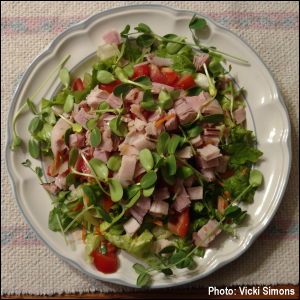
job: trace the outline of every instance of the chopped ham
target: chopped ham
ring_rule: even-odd
[[[55,115],[58,116],[62,114],[63,114],[63,106],[61,105],[54,105],[51,107],[54,112]]]
[[[169,204],[166,202],[159,200],[154,200],[150,208],[149,213],[151,216],[156,217],[162,217],[162,215],[167,215],[168,213],[169,208]]]
[[[68,160],[67,160],[63,162],[59,169],[59,174],[61,174],[67,171],[69,167],[68,162]]]
[[[183,149],[179,151],[176,151],[175,154],[180,158],[184,158],[188,159],[192,157],[193,155],[192,149],[191,146],[188,146]]]
[[[64,190],[68,190],[69,188],[66,184],[66,176],[68,175],[64,174],[59,174],[55,179],[55,183],[59,188]]]
[[[137,160],[135,157],[131,156],[123,156],[121,166],[118,172],[117,178],[118,180],[121,184],[123,188],[124,188],[130,184],[132,183],[135,169],[135,167]]]
[[[107,164],[108,160],[110,157],[110,152],[105,151],[101,150],[100,150],[96,148],[93,154],[93,157],[96,158],[100,160],[106,164]]]
[[[135,100],[137,96],[140,91],[138,88],[132,88],[128,94],[126,94],[125,99],[126,100],[133,101]]]
[[[128,133],[125,138],[124,143],[131,145],[132,145],[134,141],[138,139],[140,135],[134,128],[133,130]]]
[[[197,187],[193,187],[187,188],[187,192],[191,200],[198,200],[203,199],[203,186],[199,186]]]
[[[74,112],[74,117],[79,111],[79,105],[75,103],[74,103],[72,112]]]
[[[52,194],[56,195],[60,190],[60,188],[53,182],[51,183],[45,183],[41,184],[45,190]]]
[[[239,124],[243,122],[246,118],[246,112],[244,107],[240,106],[238,109],[233,112],[233,116],[235,120],[236,124]]]
[[[82,108],[80,107],[84,107],[88,106],[87,101],[85,100],[83,101],[81,101],[78,105],[78,107]],[[79,111],[78,110],[78,112],[79,112]]]
[[[212,182],[216,180],[216,177],[212,168],[208,168],[206,169],[202,169],[201,172],[210,182]]]
[[[220,141],[220,140],[219,136],[203,136],[203,142],[205,143],[210,141],[213,143],[211,144],[217,147],[219,145]]]
[[[196,178],[194,174],[191,175],[185,179],[184,178],[183,185],[184,187],[188,188],[192,187],[193,183],[195,182]]]
[[[230,158],[230,156],[226,155],[222,155],[224,156],[218,157],[218,163],[219,163],[217,167],[215,168],[218,173],[225,173],[227,168],[228,161]]]
[[[155,123],[161,119],[163,119],[166,115],[165,111],[163,110],[162,109],[162,113],[160,116],[160,112],[158,108],[157,110],[152,113],[151,114],[148,119],[148,123],[149,122]]]
[[[111,115],[108,113],[104,113],[104,114],[100,116],[99,121],[98,119],[97,127],[100,129],[104,127],[104,119],[105,119],[109,116]]]
[[[168,115],[175,114],[175,116],[169,119],[165,122],[165,126],[168,131],[176,130],[178,127],[178,122],[177,117],[175,111],[175,109],[170,109],[168,113]]]
[[[141,131],[146,127],[147,123],[137,118],[136,118],[134,122],[134,124],[135,128],[139,131]]]
[[[89,129],[86,126],[86,122],[90,119],[95,118],[95,114],[87,114],[87,113],[84,109],[80,109],[80,111],[76,114],[74,118],[77,123],[81,125],[81,126],[87,130]]]
[[[219,163],[218,161],[218,157],[214,159],[207,161],[206,161],[199,155],[197,155],[196,158],[196,162],[197,166],[202,168],[205,169],[215,167],[217,167]]]
[[[200,57],[198,56],[194,56],[193,64],[195,65],[196,69],[196,71],[200,71],[203,70],[203,64],[205,63],[207,67],[211,60],[210,59],[209,55],[205,53]]]
[[[155,200],[165,200],[169,198],[170,196],[170,194],[167,187],[163,187],[165,188],[161,188],[155,189],[154,196],[155,194]]]
[[[147,123],[147,121],[143,114],[142,114],[140,105],[134,104],[132,104],[130,109],[131,113],[135,114],[138,118]]]
[[[146,172],[146,171],[142,166],[140,162],[141,161],[138,161],[135,168],[134,175],[133,177],[135,178],[141,174]]]
[[[90,139],[91,134],[91,130],[88,130],[85,135],[85,143],[87,146],[91,146]]]
[[[86,156],[93,157],[93,155],[95,148],[94,148],[91,146],[87,146],[87,147],[80,149],[80,153],[82,153],[86,155]]]
[[[174,193],[175,195],[178,191],[179,188],[180,190],[172,206],[176,211],[181,212],[185,209],[190,206],[191,202],[187,193],[185,189],[181,184],[181,180],[179,179],[178,178],[174,186]]]
[[[202,112],[209,115],[212,114],[223,114],[223,111],[219,103],[215,98],[214,100],[202,108]]]
[[[155,127],[153,123],[148,123],[145,129],[147,137],[151,137],[149,138],[157,140],[159,135],[158,128]]]
[[[96,85],[96,86],[90,93],[87,97],[86,100],[88,105],[93,109],[97,109],[99,104],[102,102],[106,102],[110,95],[107,91],[99,89],[98,85]]]
[[[209,136],[215,136],[219,137],[220,133],[220,130],[218,129],[212,128],[208,129],[206,128],[202,131],[204,131],[204,135]]]
[[[116,151],[118,147],[119,143],[119,138],[109,129],[108,129],[104,131],[102,135],[102,139],[100,145],[96,147],[96,149],[105,151],[109,152]]]
[[[185,101],[183,98],[178,98],[177,100],[173,102],[173,107],[174,109],[180,105],[186,102]]]
[[[151,53],[143,56],[146,58],[149,63],[152,63],[159,67],[165,66],[169,66],[169,65],[173,64],[173,60],[171,59],[156,57],[156,55]]]
[[[140,104],[143,100],[144,91],[139,91],[139,92],[134,102],[136,104]]]
[[[197,115],[190,105],[184,102],[179,105],[175,107],[175,111],[179,119],[180,125],[183,125],[191,123],[195,119]]]
[[[117,117],[116,115],[108,115],[104,118],[103,119],[103,126],[104,130],[106,130],[110,129],[109,125],[111,120]]]
[[[138,157],[140,151],[133,146],[123,143],[119,146],[120,154],[120,155],[129,156],[134,156]]]
[[[69,146],[70,148],[74,147],[81,148],[85,146],[85,134],[83,133],[78,134],[80,133],[75,132],[75,133],[70,135],[69,138]]]
[[[220,83],[219,88],[220,90],[224,90],[227,89],[228,85],[228,82],[232,80],[228,77],[226,76],[223,78],[218,78],[218,80]]]
[[[74,191],[76,189],[73,183],[69,188],[70,191]]]
[[[58,139],[56,142],[57,151],[61,152],[66,149],[68,149],[67,145],[65,144],[64,139],[60,138],[62,139]]]
[[[151,205],[151,200],[149,197],[145,197],[142,195],[141,195],[137,202],[134,205],[134,206],[129,209],[129,211],[134,218],[141,224],[142,224],[143,220],[144,217],[149,210]]]
[[[111,44],[115,43],[118,46],[122,44],[123,42],[123,41],[120,35],[115,29],[111,30],[102,35],[102,39],[104,40],[106,44]]]
[[[195,247],[199,245],[201,242],[202,241],[198,235],[197,232],[193,232],[192,235],[192,237],[193,243]],[[199,246],[205,248],[207,248],[203,246],[203,245]]]
[[[71,127],[64,119],[60,118],[55,125],[52,130],[51,137],[51,148],[54,155],[58,150],[57,143],[58,139],[59,141],[63,137],[67,129]]]
[[[113,93],[107,98],[106,102],[107,101],[112,109],[119,108],[121,108],[123,104],[122,101],[123,100],[119,97],[116,97]]]
[[[154,241],[153,245],[154,253],[158,254],[163,248],[174,245],[175,244],[171,241],[164,239],[159,239],[161,240]],[[169,253],[168,254],[164,254],[160,255],[163,257],[167,257],[167,258],[171,256],[172,254],[173,253]]]
[[[195,148],[197,148],[203,144],[203,139],[201,134],[199,134],[199,135],[195,137],[190,139],[190,141],[194,147]]]
[[[140,135],[138,139],[133,142],[133,146],[134,146],[140,151],[146,148],[150,150],[156,149],[155,148],[156,145],[154,143],[147,140],[145,135]]]
[[[140,227],[140,225],[134,218],[130,218],[126,223],[124,223],[123,227],[127,234],[131,236],[133,236]]]
[[[203,103],[200,101],[198,96],[193,96],[191,97],[186,97],[186,102],[192,107],[194,111],[198,113],[200,108],[200,107]]]
[[[154,82],[151,83],[151,84],[154,91],[153,90],[153,94],[159,94],[162,90],[164,88],[170,93],[174,91],[174,87],[169,86],[167,85]]]
[[[201,240],[202,242],[210,232],[217,226],[218,222],[214,219],[213,220],[209,220],[207,224],[202,227],[197,233]],[[217,228],[213,234],[206,240],[204,242],[202,245],[204,246],[202,247],[207,247],[212,240],[222,231],[220,228]]]
[[[208,145],[200,149],[197,149],[197,152],[200,153],[201,157],[206,161],[208,161],[218,157],[222,155],[219,148],[210,144],[208,144]]]

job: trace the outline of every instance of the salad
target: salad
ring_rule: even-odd
[[[162,37],[154,33],[146,24],[140,23],[131,33],[129,24],[121,33],[111,30],[102,36],[105,43],[97,48],[98,59],[91,67],[91,72],[83,74],[83,78],[71,78],[67,68],[60,69],[60,78],[64,89],[51,100],[42,99],[40,113],[34,108],[33,100],[46,82],[62,66],[69,56],[63,60],[33,97],[29,99],[13,119],[13,130],[15,137],[12,148],[20,147],[22,140],[15,132],[15,123],[21,110],[27,107],[35,115],[27,128],[32,136],[28,143],[29,154],[36,159],[40,154],[53,156],[53,163],[48,167],[47,174],[53,181],[49,183],[43,183],[41,168],[32,169],[28,159],[23,164],[35,172],[51,200],[53,207],[49,214],[49,230],[61,231],[67,244],[74,244],[79,238],[85,245],[85,259],[101,272],[106,274],[118,271],[118,249],[123,249],[150,266],[146,269],[141,263],[132,266],[138,275],[137,286],[147,285],[151,271],[161,271],[167,276],[173,275],[172,267],[181,269],[192,267],[196,256],[203,257],[210,244],[222,231],[229,232],[238,227],[247,213],[236,204],[243,202],[252,203],[257,187],[262,183],[262,174],[257,170],[252,170],[252,165],[264,154],[252,146],[255,137],[252,131],[246,130],[243,125],[246,118],[245,103],[240,95],[243,89],[237,90],[232,80],[224,70],[221,64],[225,55],[246,63],[248,62],[210,47],[201,45],[192,31],[206,27],[206,21],[194,15],[189,26],[195,44],[187,43],[185,37],[169,34]],[[136,41],[130,40],[130,34],[138,34]],[[80,237],[77,232],[74,228],[81,228]],[[192,47],[197,47],[201,52],[195,52]]]

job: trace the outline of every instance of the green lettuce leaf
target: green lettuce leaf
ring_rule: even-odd
[[[59,105],[63,106],[68,95],[73,95],[72,91],[69,89],[65,89],[67,90],[64,90],[56,96],[52,98],[54,99],[51,101],[44,98],[42,98],[41,108],[42,112],[45,108],[50,107],[54,105]]]
[[[235,126],[235,127],[231,129],[230,134],[232,143],[237,143],[244,142],[248,144],[252,144],[251,143],[255,137],[253,134],[253,131],[251,131],[243,129],[239,126]]]
[[[52,154],[51,145],[51,135],[53,128],[54,127],[45,122],[43,122],[43,125],[40,131],[37,132],[33,137],[37,140],[41,142],[41,151],[42,151],[44,155],[54,155]]]
[[[105,238],[99,235],[93,235],[93,233],[91,233],[86,236],[85,247],[85,258],[86,262],[91,263],[93,263],[94,258],[90,256],[91,252],[99,248],[100,244]]]

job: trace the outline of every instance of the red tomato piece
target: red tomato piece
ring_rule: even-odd
[[[219,173],[219,176],[223,179],[227,179],[231,177],[236,173],[232,171],[227,171],[224,173]]]
[[[222,196],[218,196],[217,205],[218,210],[224,217],[224,210],[228,207],[228,203]]]
[[[118,251],[118,247],[113,244],[109,242],[108,241],[107,248],[107,253],[116,253]]]
[[[140,183],[140,182],[142,178],[146,173],[145,172],[141,174],[136,177],[135,180],[136,183]]]
[[[180,89],[187,90],[187,89],[195,86],[196,85],[194,80],[192,76],[188,73],[186,73],[178,79],[174,84],[174,86],[176,90]]]
[[[148,66],[146,64],[144,65],[133,67],[134,71],[134,75],[129,79],[132,80],[132,81],[138,77],[143,76],[148,76],[149,72],[148,70]]]
[[[114,203],[108,195],[105,195],[104,200],[104,208],[108,213],[110,209],[114,204]]]
[[[181,77],[180,76],[180,75],[171,68],[162,68],[162,72],[167,78],[170,84],[172,84]]]
[[[170,85],[168,78],[160,71],[156,65],[150,64],[148,68],[151,81],[163,84]]]
[[[94,250],[91,254],[91,255],[94,259],[94,262],[93,262],[98,271],[102,272],[105,274],[113,273],[117,271],[118,263],[117,257],[115,253],[106,253],[106,255],[101,254],[98,250]]]
[[[189,211],[189,207],[182,212],[180,213],[177,212],[173,215],[171,217],[168,223],[168,230],[172,231],[173,232],[182,238],[184,238],[189,228],[190,220]]]
[[[116,87],[116,86],[115,82],[113,82],[109,84],[104,84],[100,83],[99,85],[99,89],[107,91],[108,93],[112,93],[114,88]]]
[[[76,91],[83,91],[85,89],[82,81],[79,77],[74,83],[73,85],[73,89],[74,93]]]

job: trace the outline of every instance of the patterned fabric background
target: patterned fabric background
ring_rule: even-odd
[[[226,286],[248,284],[299,284],[299,129],[299,5],[297,1],[279,2],[235,2],[225,1],[219,2],[203,1],[132,1],[66,2],[60,1],[42,2],[1,1],[1,8],[1,164],[1,294],[14,294],[27,293],[39,295],[50,295],[54,293],[91,292],[95,291],[108,292],[132,291],[132,289],[100,281],[90,278],[57,257],[43,245],[26,223],[16,205],[6,169],[4,159],[6,119],[13,93],[24,72],[33,60],[56,36],[70,26],[100,11],[119,6],[137,4],[162,4],[179,9],[188,9],[207,15],[217,22],[233,31],[251,45],[269,67],[277,82],[288,110],[291,119],[293,160],[290,180],[280,208],[270,225],[243,256],[204,279],[182,287]]]

